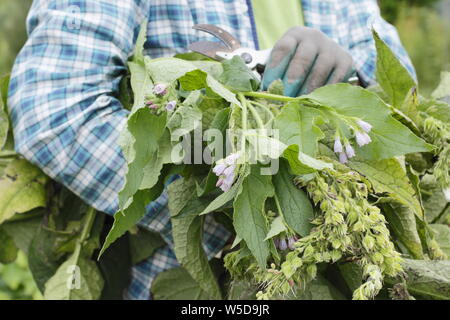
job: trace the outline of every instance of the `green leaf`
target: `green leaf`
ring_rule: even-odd
[[[56,271],[60,265],[65,254],[58,249],[74,237],[70,234],[62,234],[48,229],[40,225],[31,241],[28,251],[28,257],[29,267],[37,286],[41,292],[44,292],[45,284],[52,276]]]
[[[32,218],[16,221],[9,221],[3,224],[2,229],[11,237],[12,237],[16,246],[28,256],[28,250],[30,246],[32,240],[37,232],[42,221],[42,216],[34,216],[33,214]],[[32,211],[28,214],[32,215]]]
[[[172,141],[178,141],[180,138],[196,129],[202,122],[202,112],[197,108],[186,106],[180,106],[172,115],[168,121],[167,126],[171,133],[171,137],[170,137]]]
[[[230,103],[240,105],[240,102],[236,98],[235,94],[234,94],[226,88],[219,82],[211,76],[204,71],[199,69],[198,69],[188,72],[183,76],[179,78],[180,83],[184,90],[199,90],[204,88],[208,88],[212,90],[216,94],[220,96]]]
[[[146,19],[141,25],[139,34],[136,41],[135,48],[132,61],[140,64],[144,64],[144,46],[147,39],[147,30],[148,22]]]
[[[314,100],[321,105],[333,108],[337,113],[349,117],[357,117],[371,124],[373,127],[369,134],[373,142],[360,148],[356,147],[357,154],[365,160],[380,160],[415,152],[425,152],[433,150],[434,147],[426,143],[421,139],[412,133],[408,128],[392,117],[389,107],[375,94],[365,89],[347,84],[337,84],[319,88],[309,95],[304,97]]]
[[[276,236],[283,232],[287,230],[287,229],[283,222],[283,217],[281,216],[277,216],[272,222],[270,226],[269,232],[264,240],[265,241],[275,237]]]
[[[324,134],[316,124],[321,114],[318,110],[304,106],[297,102],[288,102],[281,110],[274,122],[274,129],[279,129],[279,137],[280,141],[289,146],[292,145],[297,145],[300,151],[311,156],[315,156],[318,148],[318,141],[324,137]]]
[[[424,217],[422,208],[412,184],[408,178],[404,169],[397,159],[389,159],[377,161],[363,161],[355,158],[349,162],[349,166],[364,175],[371,183],[376,193],[388,193],[390,197],[411,209],[415,213],[418,218],[423,220]]]
[[[437,300],[450,300],[450,260],[436,261],[429,261],[404,259],[402,265],[406,275],[406,283],[408,290],[412,295],[421,297],[422,298]],[[392,279],[387,279],[388,282],[395,283]]]
[[[168,191],[168,198],[169,200],[168,205],[169,211],[172,217],[177,216],[192,198],[194,193],[192,191],[195,187],[195,179],[178,179],[170,184],[167,189]]]
[[[151,190],[140,190],[135,194],[127,207],[122,211],[117,212],[114,216],[114,223],[106,238],[102,248],[99,254],[99,259],[109,246],[137,223],[146,213],[146,207],[150,202],[154,200],[162,193],[164,185],[161,180]]]
[[[198,283],[194,280],[184,268],[180,267],[176,268],[173,268],[160,273],[153,282],[151,290],[154,300],[205,300],[210,299],[209,294],[202,290]]]
[[[45,286],[44,298],[47,300],[96,300],[100,298],[103,287],[104,281],[96,263],[84,256],[75,252],[71,257],[58,268],[55,274],[48,281]]]
[[[172,160],[179,160],[177,159],[172,159],[172,146],[170,142],[170,134],[167,128],[163,135],[158,142],[158,148],[151,156],[149,161],[142,170],[143,170],[143,175],[141,184],[139,188],[141,190],[151,189],[158,181],[162,173],[164,165],[172,162]]]
[[[192,62],[187,61],[175,58],[160,58],[152,60],[147,58],[145,62],[147,70],[153,80],[157,83],[170,83],[178,79],[185,90],[198,90],[204,88],[208,88],[229,102],[235,104],[240,105],[234,94],[226,88],[210,75],[208,74],[208,70],[202,70]]]
[[[449,258],[450,256],[450,228],[448,225],[440,224],[431,224],[430,226],[435,233],[435,239],[438,243],[440,247]]]
[[[267,259],[269,255],[269,243],[265,239],[268,232],[268,228],[266,219],[264,215],[264,207],[267,198],[274,196],[274,190],[270,176],[264,176],[260,175],[260,166],[255,165],[251,167],[250,174],[245,178],[240,186],[234,201],[234,209],[233,222],[237,235],[245,241],[248,247],[256,259],[261,268],[265,268]]]
[[[311,173],[322,170],[327,168],[329,169],[334,168],[332,164],[311,157],[304,153],[300,152],[298,145],[292,145],[284,151],[283,156],[289,163],[292,173],[298,175],[302,175]]]
[[[444,70],[441,74],[441,80],[439,86],[433,91],[432,96],[435,99],[444,99],[442,98],[450,97],[450,72]]]
[[[42,172],[42,171],[25,160],[12,160],[5,169],[3,177],[0,178],[0,224],[12,217],[17,213],[24,213],[38,207],[45,207],[47,200],[47,191],[46,187],[48,179]]]
[[[344,280],[351,292],[355,291],[358,288],[362,285],[363,273],[363,271],[360,265],[355,262],[346,262],[344,263],[338,263],[338,267],[341,274]]]
[[[273,182],[275,189],[275,193],[278,199],[282,212],[284,218],[289,227],[293,229],[297,233],[302,236],[305,236],[309,234],[312,226],[310,223],[314,215],[312,205],[304,191],[297,188],[293,182],[294,177],[289,172],[287,167],[284,162],[282,162],[278,173],[273,178]]]
[[[425,214],[426,221],[430,223],[437,219],[445,209],[448,203],[441,186],[433,175],[429,174],[425,174],[422,178],[420,182],[420,186],[423,203]]]
[[[388,222],[388,226],[398,240],[408,251],[412,258],[417,259],[424,259],[422,244],[417,229],[416,218],[414,212],[409,207],[392,201],[387,203],[382,205],[383,212]]]
[[[400,107],[404,102],[411,89],[417,86],[413,78],[388,46],[379,36],[374,30],[373,33],[377,50],[377,65],[376,76],[378,82],[389,97],[392,104],[396,107]]]
[[[139,189],[141,185],[143,177],[142,172],[143,169],[158,150],[158,142],[164,133],[166,122],[166,114],[159,116],[152,114],[150,109],[146,108],[142,108],[129,117],[126,130],[130,133],[129,139],[119,141],[123,150],[127,150],[129,145],[132,145],[133,154],[128,154],[124,151],[128,166],[128,171],[126,175],[126,182],[119,194],[119,206],[121,210],[125,209],[129,204],[130,200]],[[152,186],[148,186],[150,189]]]
[[[0,264],[6,264],[11,263],[15,261],[17,257],[18,249],[15,244],[13,238],[9,236],[9,235],[4,229],[0,227]]]
[[[218,80],[223,84],[229,88],[235,91],[240,91],[244,92],[249,91],[257,91],[259,84],[259,80],[255,77],[254,73],[250,70],[240,56],[235,56],[231,59],[222,61],[223,68],[223,72]]]
[[[131,260],[132,266],[137,264],[152,256],[156,250],[165,245],[165,242],[159,234],[143,229],[138,229],[138,233],[129,235],[129,242],[130,248]]]
[[[202,243],[204,219],[206,218],[197,214],[204,209],[209,201],[206,199],[200,199],[193,197],[191,191],[191,199],[186,204],[179,214],[171,219],[172,225],[172,233],[174,241],[174,249],[177,259],[180,263],[189,273],[192,278],[199,284],[200,288],[208,294],[211,299],[221,299],[221,293],[217,281],[209,264],[208,259],[203,248],[203,241]]]
[[[128,65],[131,75],[130,81],[131,87],[133,91],[134,97],[134,102],[133,107],[131,112],[134,112],[140,108],[144,107],[146,98],[146,96],[152,94],[153,82],[149,76],[145,68],[142,64],[133,62],[129,62]]]

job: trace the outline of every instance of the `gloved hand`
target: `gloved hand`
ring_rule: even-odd
[[[353,60],[349,53],[348,53],[334,41],[318,30],[306,27],[294,27],[287,31],[279,41],[275,45],[270,58],[263,75],[263,90],[266,90],[273,81],[280,79],[283,81],[285,88],[285,95],[294,97],[311,92],[315,89],[327,84],[343,82],[349,79],[353,73]]]

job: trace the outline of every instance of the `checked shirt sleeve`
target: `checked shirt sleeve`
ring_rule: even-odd
[[[137,0],[110,1],[106,0],[35,0],[28,16],[27,24],[29,39],[17,58],[11,77],[9,103],[14,129],[16,150],[27,159],[42,168],[46,174],[63,184],[96,209],[111,214],[117,210],[117,193],[122,187],[125,171],[125,161],[117,142],[118,135],[126,120],[127,114],[116,97],[120,80],[126,69],[125,63],[134,46],[134,40],[147,9]]]
[[[344,3],[348,3],[343,9],[343,20],[347,23],[349,30],[350,51],[354,59],[356,68],[367,83],[375,83],[376,55],[376,50],[371,30],[372,26],[379,34],[382,39],[386,42],[409,72],[416,78],[416,74],[411,61],[401,42],[395,27],[388,23],[381,17],[379,7],[376,0],[351,0]]]

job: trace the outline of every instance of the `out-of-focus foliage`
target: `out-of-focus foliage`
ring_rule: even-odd
[[[407,7],[403,7],[397,20],[396,24],[400,37],[405,48],[408,52],[416,69],[418,75],[421,93],[428,96],[434,88],[436,88],[439,82],[439,75],[443,70],[450,71],[450,16],[445,17],[446,13],[435,8],[427,8]],[[450,15],[450,3],[446,3],[442,8],[447,8],[447,15]]]
[[[430,6],[434,4],[440,0],[378,0],[382,13],[383,17],[389,22],[394,23],[398,17],[403,7],[407,6],[408,7],[421,7]]]
[[[9,72],[16,55],[26,41],[26,32],[25,19],[32,1],[30,0],[1,0],[0,5],[0,75],[4,74]]]
[[[32,300],[43,299],[37,287],[29,270],[27,260],[25,254],[20,251],[15,262],[5,265],[0,264],[0,300],[25,300],[34,299]]]

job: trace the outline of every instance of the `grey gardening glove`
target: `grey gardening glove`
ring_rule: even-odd
[[[342,47],[319,30],[306,27],[294,27],[287,31],[279,41],[275,45],[268,63],[264,72],[263,81],[263,90],[266,90],[273,81],[280,79],[283,81],[285,88],[285,95],[294,97],[311,92],[315,89],[327,84],[343,82],[349,79],[354,74],[352,57]]]

